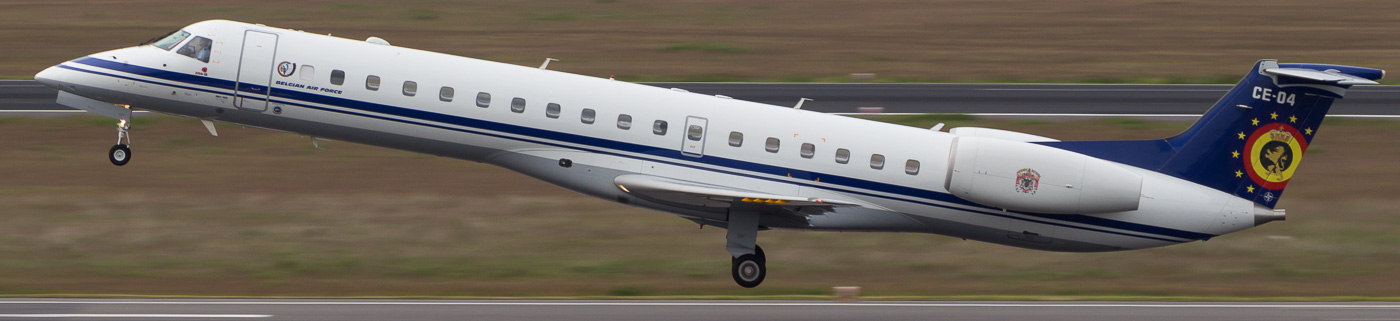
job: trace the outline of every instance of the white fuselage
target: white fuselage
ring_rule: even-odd
[[[1144,177],[1138,210],[1103,214],[1030,214],[982,206],[957,198],[945,189],[954,134],[616,81],[282,29],[225,21],[206,21],[185,28],[194,35],[214,39],[208,63],[152,46],[139,46],[95,54],[50,68],[38,76],[80,96],[160,112],[496,164],[589,195],[673,213],[703,224],[723,224],[724,214],[631,199],[613,184],[613,178],[625,174],[644,174],[769,193],[850,200],[861,204],[827,213],[793,218],[764,218],[763,227],[792,229],[923,232],[1053,251],[1105,251],[1147,248],[1203,239],[1255,226],[1253,202],[1148,170],[1123,166]],[[248,31],[276,36],[270,68],[271,97],[264,102],[235,91],[235,83],[258,81],[239,77],[243,48]],[[701,126],[701,141],[686,138],[690,125]],[[490,94],[488,107],[478,107],[478,93]],[[406,80],[417,84],[414,96],[404,94]],[[377,91],[366,87],[369,76],[380,78]],[[342,85],[331,84],[331,73],[344,73]],[[512,109],[515,98],[525,99],[523,113]],[[837,162],[837,149],[849,151],[847,161]],[[875,154],[883,156],[883,168],[871,164]],[[440,95],[444,86],[452,89],[450,102]],[[622,116],[630,117],[630,130],[618,124]],[[277,69],[283,62],[296,66],[289,72]],[[776,152],[770,151],[769,138],[778,140]],[[591,124],[585,120],[585,108],[593,112]],[[736,145],[730,142],[735,132],[743,135]],[[665,121],[664,134],[656,122]],[[557,115],[549,104],[559,105]]]

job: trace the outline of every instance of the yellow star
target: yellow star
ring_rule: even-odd
[[[1256,125],[1255,126],[1259,125],[1259,121],[1256,117],[1255,119],[1252,119],[1252,125]]]
[[[1290,119],[1290,123],[1296,123],[1297,117],[1293,116],[1290,116],[1289,119]]]
[[[1240,139],[1245,139],[1246,136],[1245,135],[1243,132],[1242,132],[1238,133],[1239,140]]]
[[[1241,171],[1237,170],[1235,173],[1235,174],[1237,178],[1242,177],[1242,173],[1243,174]]]
[[[1240,154],[1238,151],[1232,151],[1232,157],[1235,158],[1239,158]]]
[[[1278,116],[1277,113],[1272,113],[1270,114],[1271,118],[1272,119],[1277,119]]]
[[[1305,128],[1305,133],[1308,135],[1312,135],[1313,131],[1311,128]]]
[[[1247,186],[1247,192],[1249,193],[1253,193],[1255,188],[1252,186]]]

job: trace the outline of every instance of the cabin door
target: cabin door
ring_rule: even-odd
[[[683,143],[681,151],[683,155],[695,157],[702,157],[704,149],[707,127],[707,119],[705,118],[690,116],[687,119],[683,137],[682,136]]]
[[[278,39],[276,34],[253,31],[245,31],[235,90],[235,106],[239,108],[260,111],[267,109],[270,92],[271,81],[274,69],[283,76],[290,76],[295,70],[295,66],[289,63],[284,63],[285,66],[274,66],[276,48]]]

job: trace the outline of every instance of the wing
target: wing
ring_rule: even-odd
[[[790,208],[805,207],[818,207],[830,209],[834,207],[859,206],[859,204],[846,201],[838,200],[765,193],[709,184],[638,174],[629,174],[616,177],[614,181],[620,189],[630,194],[660,201],[712,208],[725,208],[741,204]]]

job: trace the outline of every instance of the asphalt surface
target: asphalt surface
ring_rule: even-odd
[[[67,319],[71,320],[118,319],[151,320],[330,320],[345,321],[368,320],[675,320],[1022,320],[1049,321],[1114,320],[1256,320],[1280,321],[1301,320],[1400,320],[1400,303],[1382,302],[1319,303],[1311,302],[1268,303],[1250,302],[1174,303],[1152,302],[973,302],[927,301],[911,302],[753,301],[749,300],[705,301],[455,300],[239,300],[217,299],[0,299],[0,320]]]
[[[1103,85],[1081,84],[927,84],[821,83],[647,83],[653,86],[684,89],[696,93],[725,95],[738,99],[791,107],[801,98],[815,99],[804,103],[803,109],[836,113],[862,112],[861,107],[877,107],[863,110],[890,113],[948,113],[1111,114],[1200,115],[1230,89],[1231,85]],[[1347,98],[1333,107],[1331,115],[1400,115],[1400,86],[1358,86],[1349,92]],[[0,110],[71,110],[53,103],[57,91],[32,81],[0,81]]]

